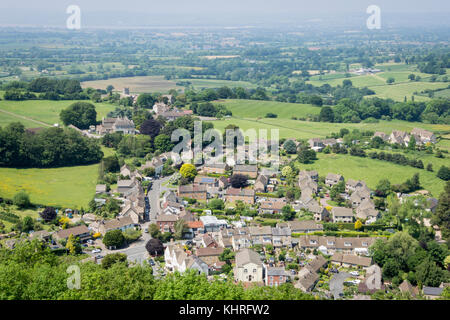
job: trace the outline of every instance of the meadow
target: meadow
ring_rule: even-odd
[[[243,81],[222,80],[210,79],[180,79],[176,81],[179,82],[190,82],[196,91],[205,88],[219,88],[225,86],[227,86],[231,88],[236,87],[241,87],[249,89],[254,88],[257,86],[249,82]]]
[[[224,100],[216,101],[216,103],[224,105],[232,112],[233,116],[240,118],[254,118],[263,117],[268,113],[273,113],[278,115],[278,118],[286,119],[290,119],[294,116],[299,117],[306,117],[310,114],[320,114],[320,108],[312,105],[306,104],[288,103],[273,101],[243,100],[233,99],[228,100]]]
[[[172,89],[182,90],[183,88],[176,85],[175,81],[165,80],[163,76],[138,76],[134,77],[113,78],[105,80],[86,81],[81,83],[82,88],[86,88],[90,87],[96,89],[103,89],[105,90],[108,85],[112,85],[115,91],[122,91],[124,87],[128,87],[130,89],[130,93],[141,93],[156,92],[165,93]]]
[[[404,182],[416,173],[419,173],[421,185],[435,197],[438,197],[444,188],[445,182],[436,177],[436,173],[420,169],[399,165],[384,161],[345,155],[328,154],[318,153],[318,159],[312,164],[304,164],[296,163],[301,170],[317,170],[321,176],[325,176],[329,173],[335,173],[343,175],[345,179],[349,179],[362,180],[366,182],[369,188],[374,189],[380,180],[384,178],[389,179],[392,184],[399,184]]]
[[[95,189],[98,173],[98,164],[93,164],[95,165],[44,169],[32,168],[28,169],[0,168],[0,196],[6,198],[12,198],[19,190],[24,190],[29,194],[31,202],[34,204],[75,208],[87,207],[89,202],[95,193]]]
[[[1,113],[0,125],[3,125],[9,122],[16,121],[22,121],[26,127],[40,127],[41,125],[32,121],[33,120],[39,121],[51,125],[57,123],[62,124],[62,123],[59,117],[60,112],[76,101],[71,101],[64,100],[58,101],[42,100],[10,101],[2,100],[0,103],[0,111],[3,110],[13,113],[20,117],[15,117],[9,114]],[[115,106],[107,103],[94,103],[97,113],[97,120],[99,121],[106,116],[108,112],[114,110]],[[4,119],[5,114],[8,118]],[[27,120],[23,119],[22,117],[29,119]],[[86,102],[92,103],[90,100]]]

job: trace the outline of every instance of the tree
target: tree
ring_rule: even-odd
[[[319,120],[322,122],[334,122],[334,112],[332,108],[327,106],[323,107],[322,106],[319,116]]]
[[[290,205],[285,205],[282,209],[281,213],[282,211],[283,220],[286,221],[292,220],[295,216],[295,212]]]
[[[381,180],[380,180],[376,187],[376,193],[377,195],[382,197],[386,197],[391,190],[391,184],[389,180],[387,179],[383,179]]]
[[[148,252],[150,256],[159,256],[164,254],[164,248],[163,244],[159,239],[153,238],[148,241],[146,245],[147,252]]]
[[[301,148],[298,153],[298,155],[297,159],[300,163],[307,164],[312,162],[312,161],[317,159],[316,154],[316,153],[314,150],[306,148]]]
[[[415,150],[416,146],[416,140],[414,136],[412,134],[410,140],[408,144],[408,149],[411,150]]]
[[[181,166],[180,171],[181,176],[188,179],[192,181],[195,177],[197,175],[197,171],[195,166],[191,164],[187,163],[186,163]]]
[[[363,224],[362,223],[359,219],[355,222],[354,226],[355,230],[359,230],[362,228]]]
[[[55,219],[57,215],[55,208],[51,207],[46,207],[43,211],[39,213],[42,219],[46,222],[47,222],[51,221]]]
[[[141,125],[139,130],[141,134],[149,135],[153,140],[158,135],[160,131],[162,126],[161,123],[152,118],[151,119],[145,120]]]
[[[160,230],[158,226],[154,223],[152,223],[148,228],[150,234],[152,238],[159,238],[160,234]]]
[[[155,149],[160,151],[164,153],[164,152],[168,152],[172,150],[174,146],[172,142],[170,137],[164,134],[159,134],[161,135],[156,136],[154,140],[154,145]]]
[[[295,154],[297,151],[297,147],[294,141],[290,140],[287,140],[283,145],[283,147],[289,155],[290,154]]]
[[[429,163],[426,168],[427,171],[433,172],[433,168],[432,163]]]
[[[387,84],[391,84],[395,82],[395,79],[392,77],[391,77],[387,79],[386,82]]]
[[[70,254],[78,254],[82,252],[80,240],[77,236],[77,238],[72,234],[70,234],[66,243],[66,246],[65,246],[68,250]]]
[[[230,179],[231,184],[233,188],[243,188],[247,186],[248,176],[241,174],[233,174]]]
[[[114,86],[110,85],[109,84],[106,88],[107,93],[111,94],[114,89]]]
[[[437,177],[445,181],[449,181],[450,179],[450,168],[446,166],[441,166],[437,173]]]
[[[102,259],[101,264],[104,269],[106,269],[110,268],[113,264],[118,263],[123,263],[126,265],[128,265],[127,260],[127,255],[123,253],[111,253],[113,254],[108,254]]]
[[[285,177],[291,176],[293,172],[292,168],[290,166],[286,166],[281,170],[281,174]]]
[[[13,204],[17,206],[20,209],[24,209],[30,207],[31,205],[30,199],[28,194],[24,191],[20,191],[14,195],[13,200]]]
[[[428,258],[417,266],[416,275],[417,281],[421,283],[426,286],[438,287],[444,279],[444,272],[441,268],[437,266],[435,262]]]
[[[154,103],[158,101],[157,100],[152,94],[148,93],[143,93],[138,96],[136,103],[139,107],[148,108],[149,108],[153,107]]]
[[[180,219],[175,222],[174,229],[175,230],[174,235],[176,239],[183,239],[183,235],[188,229],[186,221],[182,219]]]
[[[124,244],[125,240],[125,238],[121,230],[113,230],[106,232],[102,240],[106,247],[112,247],[119,248]]]
[[[223,200],[216,198],[209,200],[208,206],[213,210],[223,210],[225,208],[225,204]]]
[[[450,181],[448,181],[443,192],[440,195],[437,207],[435,212],[432,218],[432,222],[440,227],[442,234],[443,238],[449,242],[450,238]]]
[[[63,123],[67,126],[72,125],[80,129],[88,129],[90,125],[95,125],[96,121],[97,113],[93,104],[86,102],[75,102],[67,107],[60,112],[60,118]]]
[[[415,75],[413,74],[409,74],[408,77],[409,80],[414,81],[415,79]]]

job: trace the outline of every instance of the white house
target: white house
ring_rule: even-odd
[[[252,250],[251,249],[245,248],[236,253],[235,262],[236,260],[236,265],[234,269],[234,276],[236,281],[249,282],[263,282],[263,265],[259,254]]]

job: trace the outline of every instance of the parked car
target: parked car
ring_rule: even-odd
[[[93,249],[95,250],[92,250],[92,253],[96,254],[94,253],[100,253],[101,251],[101,249]]]
[[[148,259],[148,263],[152,266],[156,265],[155,264],[154,260],[152,259]]]
[[[359,272],[357,271],[352,271],[348,273],[352,274],[351,275],[355,276],[359,276]]]
[[[96,258],[96,259],[100,260],[101,259],[105,257],[101,255],[97,255]]]
[[[149,233],[149,232],[148,228],[145,228],[144,231],[145,233]]]

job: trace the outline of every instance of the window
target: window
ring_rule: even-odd
[[[247,273],[249,271],[246,269],[244,269],[244,273]]]
[[[318,243],[314,240],[310,240],[310,244],[315,244]]]
[[[368,242],[362,242],[362,245],[367,247],[368,246]]]
[[[344,242],[344,245],[348,247],[353,245],[352,244],[351,242],[350,242]]]
[[[253,269],[253,273],[256,273],[257,269]]]

